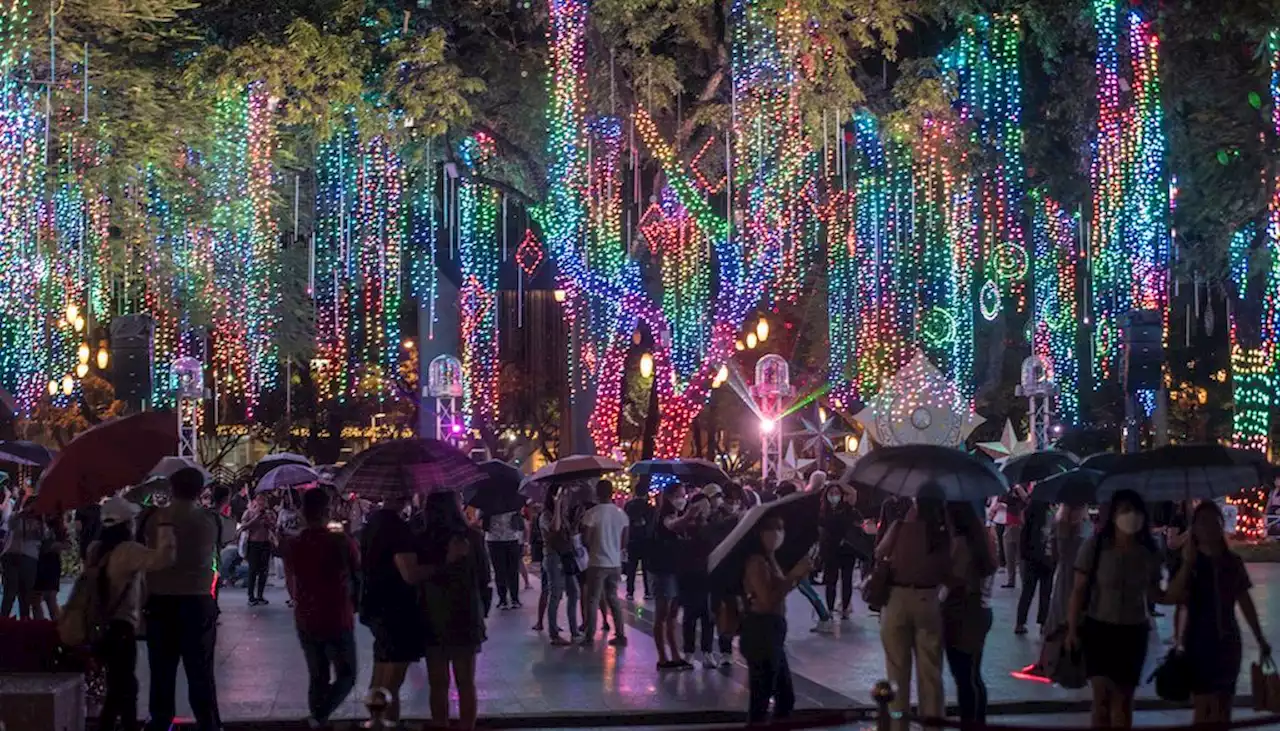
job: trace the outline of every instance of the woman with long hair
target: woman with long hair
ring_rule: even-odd
[[[766,721],[770,700],[774,701],[774,720],[780,720],[790,717],[795,701],[791,674],[785,651],[786,630],[785,605],[786,597],[812,569],[811,560],[806,556],[788,572],[782,572],[774,553],[782,545],[785,534],[784,524],[780,518],[765,516],[748,539],[749,554],[742,579],[746,602],[746,612],[741,621],[740,649],[748,664],[749,682],[748,724],[760,724]]]
[[[46,517],[45,522],[46,529],[38,557],[34,592],[31,602],[34,619],[44,619],[46,612],[49,619],[56,619],[60,616],[57,596],[60,588],[62,575],[62,554],[69,546],[69,535],[63,514]]]
[[[566,646],[581,639],[578,611],[581,602],[577,575],[569,570],[573,561],[572,533],[564,503],[568,502],[567,493],[559,486],[554,485],[548,488],[544,499],[545,507],[539,518],[539,527],[545,542],[543,568],[549,584],[546,620],[550,644],[554,646]],[[567,597],[566,611],[569,637],[566,641],[559,624],[559,606]]]
[[[887,676],[898,690],[891,707],[898,717],[897,727],[905,728],[903,717],[909,707],[912,670],[914,660],[918,685],[918,706],[924,718],[942,718],[945,710],[942,677],[942,643],[943,627],[939,588],[948,578],[951,567],[951,536],[941,495],[935,496],[930,492],[918,497],[904,519],[893,524],[876,549],[876,558],[890,563],[890,592],[888,602],[881,612],[881,638],[885,652]]]
[[[1066,643],[1069,648],[1083,647],[1086,670],[1092,692],[1092,719],[1094,727],[1132,728],[1133,699],[1145,661],[1151,616],[1149,606],[1153,603],[1166,603],[1166,596],[1161,587],[1162,556],[1151,533],[1146,504],[1140,495],[1130,490],[1118,490],[1112,497],[1099,533],[1084,543],[1075,564],[1075,578],[1068,616]]]
[[[425,568],[421,596],[426,622],[425,652],[428,672],[430,710],[433,724],[439,727],[447,726],[449,719],[449,680],[451,671],[458,695],[460,726],[465,729],[475,729],[478,710],[478,700],[475,682],[476,656],[486,638],[485,617],[490,589],[490,572],[483,534],[468,525],[463,515],[459,493],[437,492],[427,495],[423,508],[423,530],[419,538],[419,557]]]
[[[681,656],[677,636],[679,608],[677,574],[681,563],[679,530],[686,511],[687,501],[684,485],[670,482],[665,488],[658,507],[646,571],[652,571],[651,586],[655,596],[656,605],[654,617],[653,635],[658,655],[657,670],[687,670],[694,666]]]
[[[134,519],[139,507],[121,498],[113,497],[103,502],[101,509],[101,530],[96,541],[89,546],[86,555],[85,571],[97,572],[96,590],[99,594],[99,606],[105,608],[107,625],[100,641],[94,651],[105,670],[106,690],[97,726],[104,731],[133,731],[138,728],[137,711],[138,683],[136,677],[137,651],[137,631],[140,618],[140,595],[139,578],[143,573],[167,568],[176,561],[176,541],[172,523],[157,523],[157,545],[152,549],[134,540]]]
[[[1228,724],[1231,720],[1233,698],[1242,661],[1241,631],[1234,612],[1237,603],[1263,655],[1270,656],[1272,650],[1262,635],[1256,607],[1249,592],[1252,585],[1242,559],[1229,549],[1225,539],[1224,518],[1220,508],[1213,501],[1205,501],[1195,508],[1191,518],[1188,541],[1183,542],[1178,572],[1168,588],[1169,599],[1185,606],[1186,627],[1183,642],[1190,670],[1195,724]]]
[[[947,593],[942,607],[946,659],[956,685],[960,721],[984,723],[987,709],[987,689],[980,670],[986,638],[992,626],[991,592],[997,567],[995,545],[980,516],[981,508],[968,503],[948,503],[947,510],[953,533],[952,544],[952,568],[947,583]]]
[[[825,586],[826,602],[830,612],[835,613],[837,589],[842,584],[840,617],[848,621],[851,617],[853,586],[853,573],[858,558],[855,547],[861,528],[862,516],[856,508],[856,493],[849,495],[839,484],[826,484],[823,489],[819,515],[819,546]]]

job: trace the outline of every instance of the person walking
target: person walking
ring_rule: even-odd
[[[25,505],[14,507],[7,524],[7,533],[3,548],[0,552],[0,569],[2,573],[3,595],[0,599],[0,619],[9,617],[16,602],[19,619],[33,619],[37,608],[33,606],[40,553],[47,533],[44,521],[27,509]]]
[[[217,731],[221,728],[214,675],[214,657],[217,635],[217,605],[211,593],[214,577],[214,564],[219,529],[217,517],[197,504],[205,482],[202,473],[193,467],[176,471],[170,478],[172,499],[168,505],[154,511],[141,529],[148,545],[158,545],[160,525],[171,524],[177,540],[175,560],[171,566],[149,572],[146,579],[149,596],[146,604],[148,661],[150,674],[149,731],[167,731],[175,716],[176,675],[179,663],[184,667],[187,682],[189,703],[198,731]]]
[[[84,570],[97,572],[96,587],[99,605],[105,609],[106,628],[93,652],[103,667],[106,686],[97,726],[103,731],[134,731],[138,728],[137,710],[138,682],[136,676],[137,654],[137,634],[140,618],[141,591],[140,578],[145,572],[168,568],[176,559],[176,540],[171,523],[156,524],[158,541],[154,548],[149,548],[134,540],[134,521],[139,507],[117,496],[103,501],[98,512],[98,538],[86,547]]]
[[[1191,518],[1188,539],[1182,542],[1179,569],[1168,589],[1168,599],[1185,607],[1186,630],[1183,639],[1187,663],[1191,671],[1191,689],[1194,707],[1193,724],[1226,724],[1231,722],[1233,700],[1242,660],[1241,631],[1234,611],[1237,605],[1252,633],[1263,657],[1271,657],[1271,647],[1262,634],[1257,610],[1249,591],[1252,585],[1243,561],[1239,555],[1230,550],[1225,540],[1224,517],[1216,503],[1206,500],[1195,508]]]
[[[544,502],[546,506],[539,519],[546,546],[544,565],[550,587],[549,591],[546,620],[550,644],[558,647],[581,641],[578,613],[580,602],[579,586],[569,522],[567,514],[568,493],[561,486],[551,486],[547,491]],[[559,609],[561,601],[565,601],[569,640],[562,635],[559,623]]]
[[[998,564],[1001,569],[1007,570],[1008,566],[1004,541],[1007,517],[1007,507],[998,495],[988,498],[986,514],[988,524],[993,529],[998,555]]]
[[[855,547],[863,534],[861,526],[863,518],[856,508],[856,493],[847,496],[840,485],[830,484],[824,488],[819,515],[819,553],[822,561],[827,605],[833,613],[836,606],[837,589],[842,587],[841,600],[841,619],[848,621],[851,617],[853,586],[853,573],[858,557]]]
[[[417,585],[421,579],[415,538],[403,515],[408,501],[403,498],[390,498],[368,515],[361,536],[361,561],[363,580],[361,585],[360,622],[370,628],[373,639],[373,666],[369,688],[385,688],[392,697],[385,717],[392,722],[400,719],[400,692],[409,666],[422,658],[424,653],[425,632],[417,597]]]
[[[994,541],[985,527],[981,514],[981,504],[948,503],[947,510],[953,532],[951,553],[952,564],[942,608],[945,654],[957,691],[960,722],[985,724],[987,709],[987,690],[981,668],[985,641],[994,621],[990,603],[996,565]]]
[[[294,611],[296,629],[303,651],[309,677],[308,694],[309,721],[315,727],[327,726],[331,716],[341,705],[354,686],[356,675],[356,648],[354,634],[354,607],[352,599],[352,580],[358,570],[360,559],[356,543],[342,531],[332,531],[328,528],[330,501],[329,493],[322,489],[313,489],[303,493],[301,515],[305,525],[290,547],[295,594]]]
[[[424,503],[424,529],[419,539],[419,557],[424,566],[420,597],[425,618],[425,652],[428,674],[430,712],[434,726],[445,727],[449,722],[449,692],[451,671],[457,693],[461,729],[475,729],[478,710],[478,697],[475,681],[476,657],[486,637],[485,619],[490,593],[489,559],[485,554],[486,543],[482,534],[468,526],[462,512],[460,496],[453,492],[436,492],[428,495]]]
[[[942,613],[937,590],[946,581],[951,569],[951,537],[945,513],[945,504],[940,497],[921,496],[904,519],[891,526],[876,550],[876,559],[889,562],[891,587],[888,602],[881,613],[881,637],[885,655],[887,676],[898,691],[890,707],[898,714],[894,727],[905,728],[904,716],[909,707],[913,659],[916,667],[919,712],[923,718],[942,718],[945,710],[942,680]]]
[[[647,557],[646,572],[652,572],[650,582],[656,601],[653,625],[653,635],[658,656],[657,670],[690,670],[693,665],[681,657],[677,640],[677,629],[680,607],[677,575],[681,561],[681,543],[677,527],[687,507],[685,486],[674,481],[666,486],[657,510],[652,540]]]
[[[614,626],[614,637],[607,642],[612,646],[625,647],[627,642],[620,598],[618,594],[624,548],[627,544],[630,521],[625,512],[613,503],[613,484],[606,480],[600,480],[595,487],[597,504],[584,513],[580,529],[588,554],[588,566],[584,574],[587,610],[584,614],[585,626],[581,645],[593,646],[597,625],[595,608],[603,604],[608,607]],[[609,631],[606,624],[605,635]]]
[[[742,618],[740,648],[748,666],[749,686],[748,723],[752,725],[766,724],[770,700],[774,702],[773,720],[780,721],[790,718],[795,702],[794,686],[785,649],[787,628],[785,603],[787,596],[812,569],[812,563],[806,555],[790,571],[783,573],[774,553],[783,543],[786,527],[779,517],[765,516],[756,527],[753,536],[748,539],[750,554],[747,559],[742,581],[746,602],[746,612]]]
[[[492,565],[494,583],[498,599],[498,610],[521,609],[520,592],[519,564],[522,559],[521,550],[524,527],[523,520],[518,510],[489,516],[484,514],[481,519],[481,525]]]
[[[1075,578],[1068,615],[1067,648],[1083,648],[1085,666],[1092,693],[1092,726],[1131,729],[1133,720],[1133,696],[1140,682],[1146,656],[1151,617],[1150,603],[1164,603],[1166,598],[1161,586],[1162,555],[1151,534],[1146,505],[1140,495],[1130,490],[1119,490],[1113,495],[1100,531],[1083,544],[1075,564]]]
[[[269,603],[264,594],[269,573],[272,554],[272,537],[275,532],[275,513],[270,507],[265,493],[258,493],[253,499],[249,507],[243,515],[240,525],[244,549],[244,558],[248,566],[247,588],[249,606],[265,605]]]
[[[1038,604],[1036,620],[1043,633],[1050,605],[1052,584],[1056,564],[1053,546],[1053,526],[1050,516],[1051,507],[1047,504],[1038,502],[1028,502],[1024,510],[1020,534],[1019,554],[1022,565],[1023,582],[1017,607],[1015,634],[1022,635],[1027,633],[1027,619],[1033,598],[1038,594]]]
[[[45,519],[45,534],[41,544],[31,602],[34,619],[44,619],[47,613],[48,618],[56,620],[59,616],[58,595],[61,586],[62,570],[62,553],[70,547],[68,532],[63,515],[54,515]]]
[[[732,664],[733,641],[739,629],[741,610],[742,581],[708,576],[711,615],[715,623],[717,659],[721,668],[729,668]],[[739,514],[736,508],[741,505],[741,488],[731,483],[725,489],[715,483],[704,487],[704,494],[708,495],[711,508],[711,513],[703,533],[705,544],[713,549],[729,536],[738,524]],[[731,494],[735,499],[734,504],[729,501]]]
[[[532,629],[536,632],[543,632],[549,599],[549,580],[545,564],[546,550],[545,541],[541,527],[541,515],[543,503],[531,502],[525,507],[526,542],[529,546],[530,563],[537,565],[540,578],[540,585],[537,606],[536,622]]]
[[[1013,485],[1009,492],[996,499],[1003,505],[1005,518],[1003,538],[1006,573],[1006,581],[1002,588],[1016,588],[1018,570],[1021,563],[1021,556],[1023,513],[1027,503],[1026,495],[1021,486]]]
[[[655,511],[649,500],[647,480],[639,480],[634,487],[633,497],[626,502],[623,509],[629,519],[628,542],[623,570],[626,578],[626,597],[628,601],[634,601],[636,576],[643,563],[645,571],[642,575],[644,595],[645,599],[651,599],[649,568],[646,557],[652,539]]]
[[[1074,565],[1086,536],[1086,530],[1092,525],[1088,518],[1088,507],[1059,505],[1053,523],[1053,531],[1055,570],[1049,610],[1043,628],[1043,638],[1039,659],[1032,670],[1043,676],[1058,660],[1066,633],[1070,601],[1075,579]]]

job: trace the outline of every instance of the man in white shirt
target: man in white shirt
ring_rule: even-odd
[[[596,486],[596,496],[598,504],[585,513],[581,522],[581,531],[588,553],[588,566],[584,574],[586,601],[585,632],[581,644],[591,646],[594,640],[598,615],[597,609],[603,596],[611,612],[616,635],[608,643],[619,648],[627,645],[620,598],[618,594],[624,547],[627,543],[630,520],[624,511],[613,503],[613,486],[608,480],[600,480]]]

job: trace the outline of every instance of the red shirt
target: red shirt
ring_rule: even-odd
[[[353,540],[341,533],[335,533],[323,528],[308,527],[292,541],[290,558],[294,576],[295,614],[296,625],[300,633],[316,638],[331,639],[354,629],[354,609],[351,596],[351,574],[359,565],[359,552]]]

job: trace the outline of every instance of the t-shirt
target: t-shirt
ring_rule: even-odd
[[[381,617],[412,613],[416,607],[417,599],[415,587],[405,583],[393,560],[396,554],[416,554],[417,549],[411,528],[394,509],[380,508],[369,515],[362,537],[363,580],[361,602],[363,622]]]
[[[293,538],[299,535],[304,530],[304,526],[301,515],[298,511],[283,506],[277,513],[276,524],[277,535],[281,539]]]
[[[634,546],[640,546],[647,542],[651,537],[655,512],[655,508],[644,498],[633,498],[625,504],[624,511],[630,520],[630,530],[628,534],[628,543]]]
[[[220,521],[213,513],[189,501],[175,501],[167,507],[157,509],[145,518],[145,543],[149,546],[158,546],[158,529],[161,524],[171,523],[177,540],[176,559],[172,566],[147,574],[147,587],[150,595],[208,596],[213,585]]]
[[[487,516],[484,521],[486,528],[484,535],[486,542],[504,542],[523,541],[523,520],[520,516],[518,511],[513,511]]]
[[[1219,643],[1239,643],[1240,631],[1235,612],[1235,607],[1240,595],[1251,588],[1252,584],[1243,561],[1237,554],[1227,551],[1215,557],[1197,551],[1192,571],[1187,599],[1187,643],[1211,647]]]
[[[604,568],[617,568],[621,566],[621,542],[623,533],[630,525],[630,519],[624,511],[612,503],[598,504],[586,512],[582,520],[582,525],[586,530],[589,567]]]
[[[313,527],[304,529],[292,543],[295,607],[295,620],[299,633],[315,639],[334,639],[354,628],[354,608],[351,598],[351,572],[359,567],[359,556],[355,543],[344,534]]]
[[[1086,616],[1104,623],[1130,625],[1144,624],[1149,621],[1148,609],[1151,589],[1160,587],[1162,562],[1160,554],[1141,545],[1134,545],[1130,550],[1120,551],[1109,545],[1104,547],[1098,559],[1096,575],[1089,597]],[[1075,566],[1076,571],[1088,573],[1093,565],[1098,538],[1093,536],[1082,545]]]
[[[5,554],[26,556],[34,559],[38,559],[43,541],[47,533],[44,523],[37,517],[28,513],[14,512],[10,517],[7,524],[7,534],[3,550]]]

